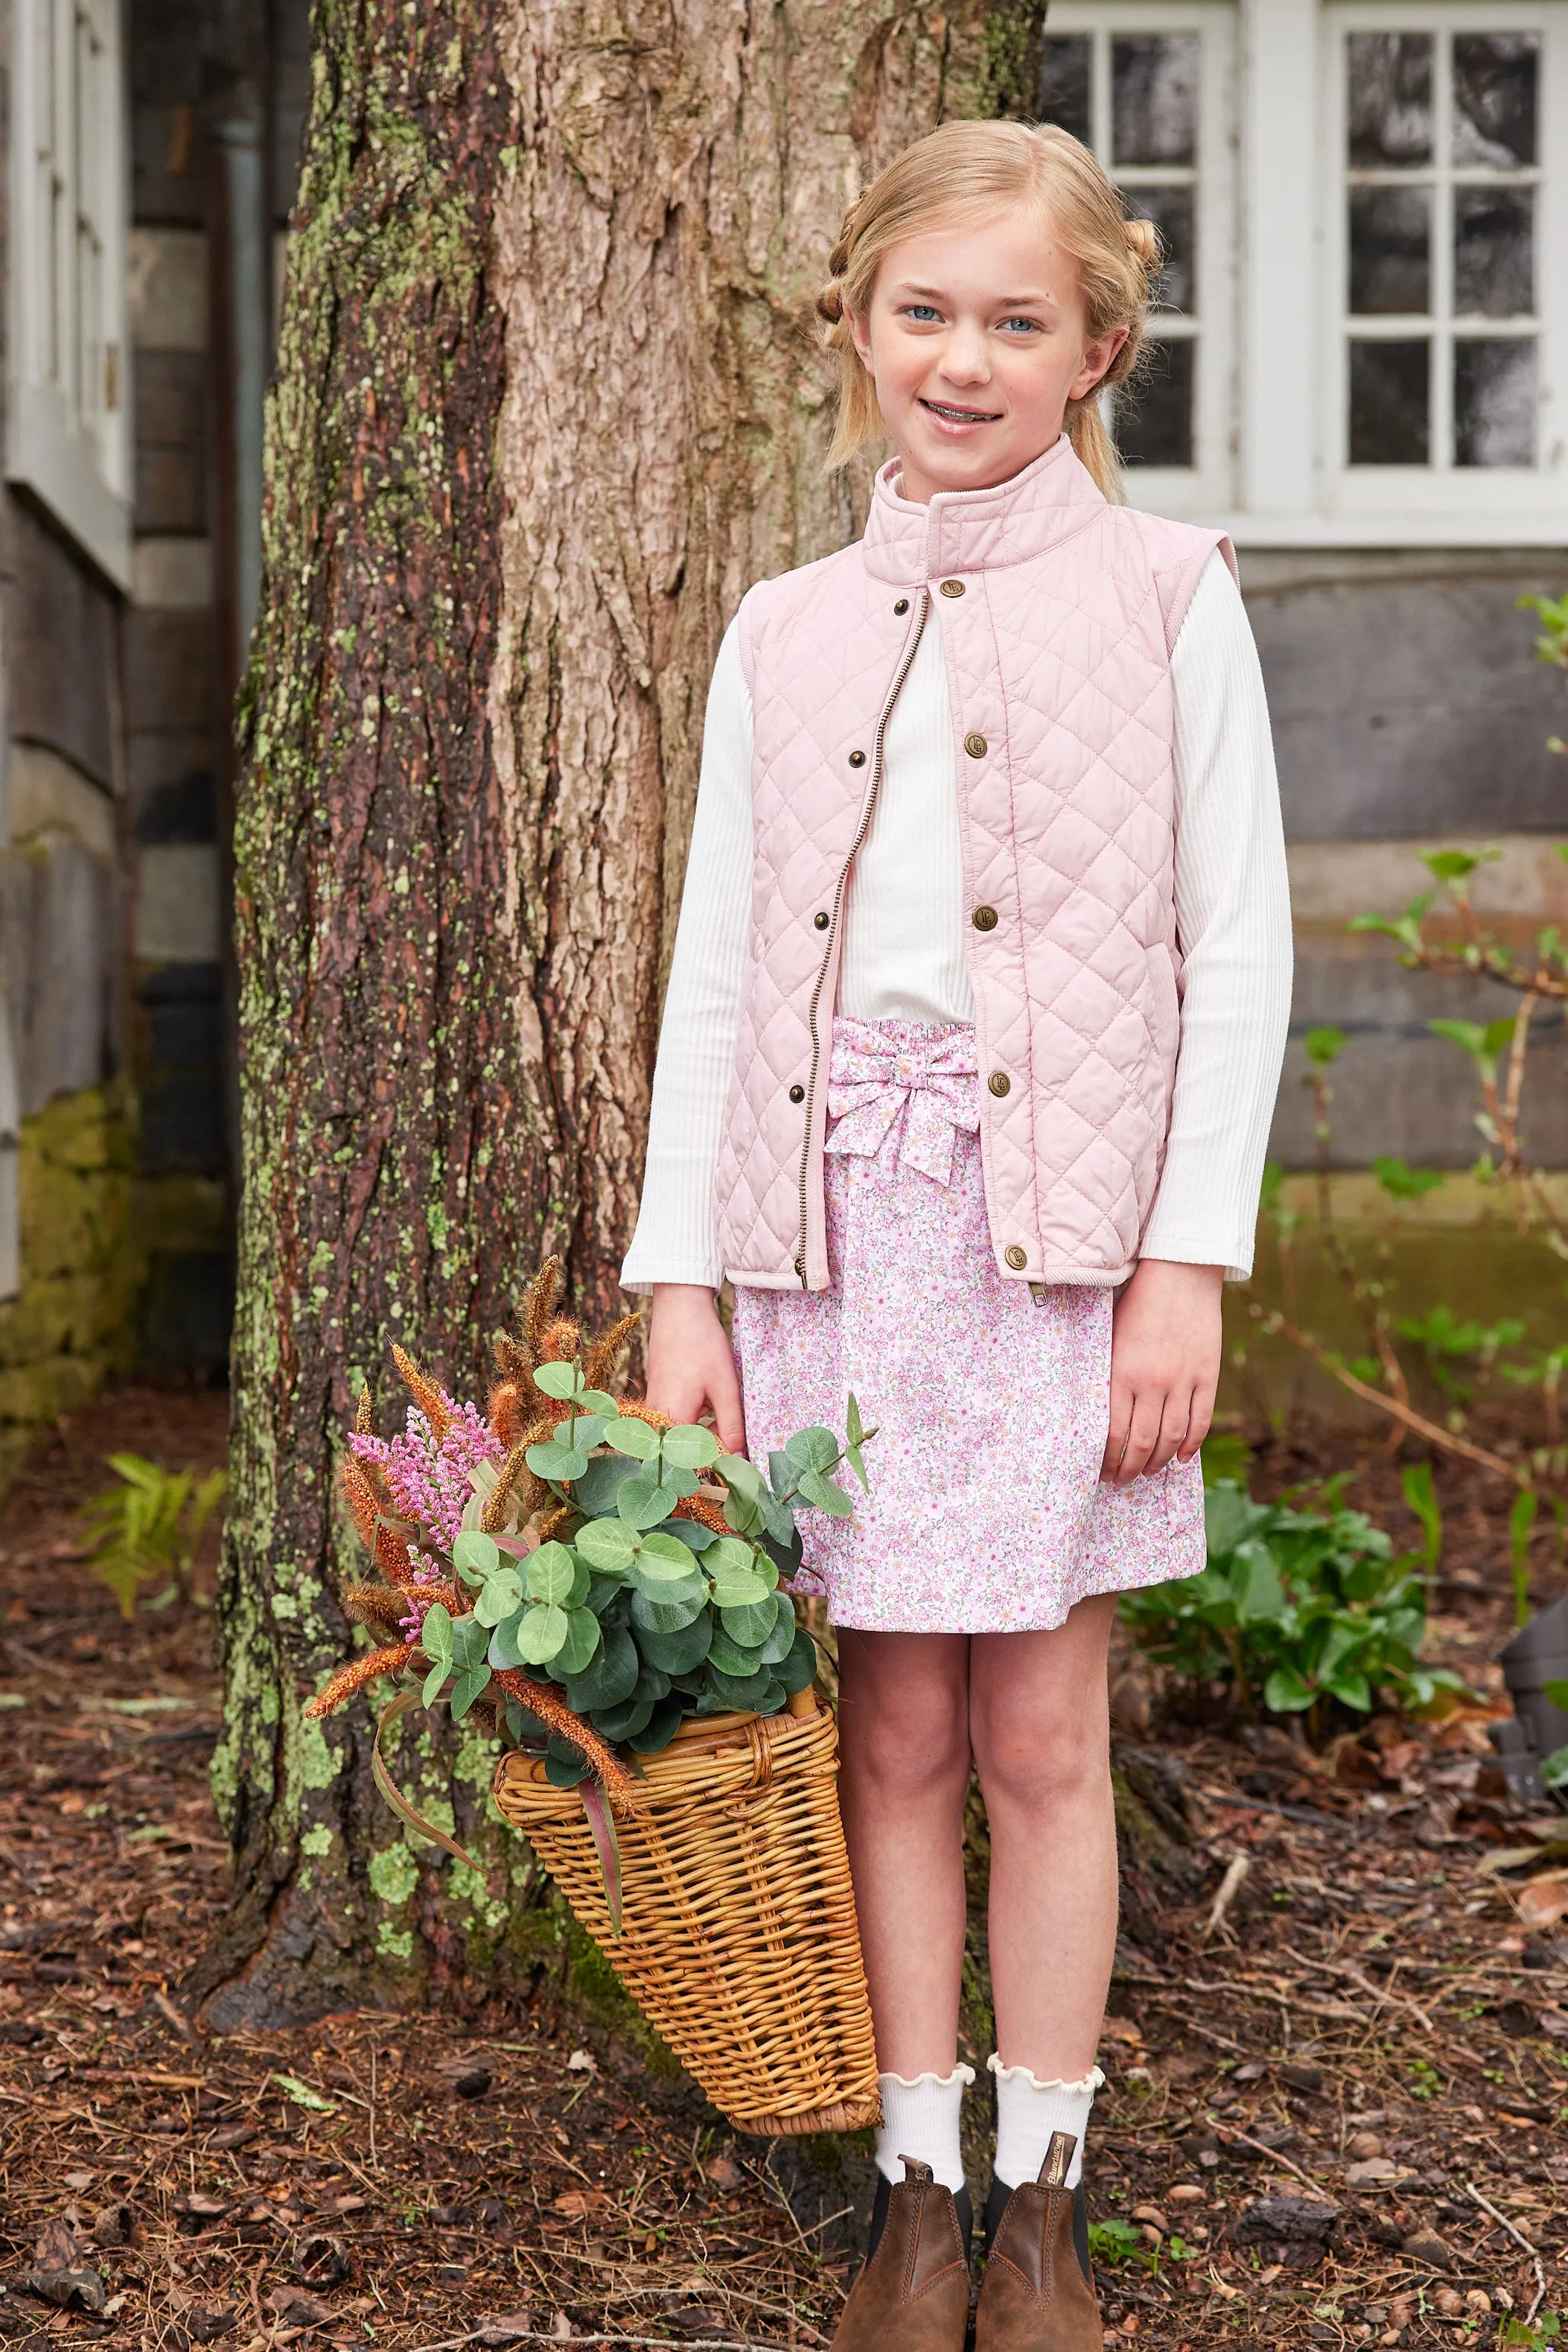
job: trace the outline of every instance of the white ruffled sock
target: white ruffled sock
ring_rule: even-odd
[[[905,2179],[901,2158],[906,2156],[930,2165],[936,2181],[956,2193],[966,2185],[960,2148],[960,2116],[964,2091],[976,2081],[973,2068],[960,2063],[946,2078],[929,2071],[913,2079],[884,2072],[877,2077],[884,2120],[874,2133],[876,2168],[892,2183]]]
[[[1080,2082],[1041,2081],[1024,2066],[1005,2067],[997,2053],[987,2063],[997,2083],[997,2137],[995,2169],[997,2179],[1010,2189],[1036,2181],[1054,2131],[1071,2132],[1076,2143],[1067,2176],[1067,2186],[1076,2188],[1082,2174],[1085,2137],[1093,2096],[1105,2079],[1097,2065]]]

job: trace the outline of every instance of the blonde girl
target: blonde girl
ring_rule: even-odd
[[[850,1387],[877,1426],[871,1496],[810,1534],[797,1592],[825,1593],[840,1645],[843,1805],[883,2071],[873,2250],[840,2323],[839,2352],[961,2352],[969,2302],[957,2023],[965,1927],[961,1809],[973,1764],[988,1810],[998,2135],[978,2325],[979,2352],[1099,2352],[1078,2188],[1117,1917],[1105,1663],[1117,1593],[1203,1567],[1200,1465],[1220,1361],[1220,1284],[1249,1270],[1260,1173],[1289,1011],[1290,925],[1281,822],[1261,681],[1226,540],[1125,506],[1101,395],[1134,377],[1157,245],[1083,148],[1059,129],[950,122],[887,167],[847,213],[820,305],[841,380],[835,464],[873,440],[892,443],[860,541],[748,593],[721,646],[708,700],[699,801],[659,1053],[643,1209],[622,1280],[651,1290],[650,1401],[759,1458],[801,1424],[839,1423]],[[733,1348],[715,1306],[724,1279],[734,1285]]]

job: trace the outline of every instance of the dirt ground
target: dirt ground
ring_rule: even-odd
[[[45,1447],[10,1499],[0,1531],[0,2338],[37,2347],[63,2338],[182,2352],[188,2344],[413,2348],[556,2342],[823,2347],[848,2282],[867,2174],[862,2147],[800,2150],[736,2138],[688,2083],[651,2069],[548,1981],[504,2032],[481,2037],[438,2015],[347,2014],[288,2033],[213,2039],[185,2021],[179,1982],[225,1900],[226,1859],[205,1786],[218,1706],[207,1610],[142,1608],[129,1628],[84,1570],[58,1446]],[[1490,1661],[1510,1626],[1505,1501],[1485,1480],[1444,1469],[1437,1479],[1448,1532],[1432,1650],[1463,1669],[1484,1700],[1435,1727],[1382,1720],[1314,1755],[1274,1727],[1228,1737],[1168,1721],[1135,1669],[1116,1681],[1122,1736],[1200,1866],[1190,1903],[1124,1922],[1089,2163],[1093,2221],[1124,2223],[1099,2265],[1107,2345],[1495,2344],[1506,2317],[1568,2305],[1568,1924],[1479,1866],[1524,1831],[1489,1765],[1483,1722],[1500,1685]],[[124,1390],[79,1421],[88,1442],[206,1468],[222,1457],[225,1407],[212,1395]],[[1261,1491],[1356,1462],[1351,1497],[1409,1539],[1396,1465],[1347,1441],[1314,1454],[1276,1446],[1257,1465]],[[1550,1527],[1535,1546],[1536,1598],[1565,1580]],[[1228,1875],[1235,1890],[1218,1926],[1207,1925]]]

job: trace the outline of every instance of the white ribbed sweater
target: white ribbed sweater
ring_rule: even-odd
[[[1281,821],[1263,683],[1242,600],[1222,557],[1207,563],[1180,630],[1171,664],[1176,710],[1176,916],[1184,969],[1179,1051],[1166,1158],[1141,1255],[1250,1273],[1260,1183],[1288,1024],[1291,973],[1291,915]],[[707,705],[698,799],[654,1076],[644,1186],[637,1227],[621,1279],[632,1290],[667,1281],[717,1286],[722,1279],[712,1194],[739,1023],[751,900],[753,714],[734,624],[721,644]],[[858,1018],[957,1023],[975,1017],[965,958],[956,759],[945,662],[937,628],[928,625],[887,728],[883,788],[847,893],[837,1010]]]

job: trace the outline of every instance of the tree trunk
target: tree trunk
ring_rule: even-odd
[[[370,1783],[365,1718],[307,1725],[299,1710],[350,1644],[336,1593],[358,1565],[335,1483],[344,1426],[366,1377],[389,1426],[388,1349],[397,1339],[460,1393],[478,1391],[487,1341],[544,1252],[563,1254],[578,1307],[597,1321],[618,1310],[616,1271],[635,1213],[662,982],[689,835],[706,677],[724,625],[749,582],[830,551],[855,529],[866,486],[824,477],[825,380],[813,349],[812,301],[842,205],[869,171],[947,112],[1027,110],[1043,5],[735,7],[627,0],[317,0],[316,86],[269,415],[265,598],[241,719],[245,769],[237,841],[245,1155],[230,1514],[221,1606],[228,1712],[214,1780],[238,1859],[235,1906],[193,1981],[216,2025],[261,2024],[441,1984],[449,1998],[505,1986],[526,1957],[526,1862],[485,1806],[492,1759],[484,1741],[425,1737],[392,1758],[426,1811],[447,1797],[489,1880],[404,1842]]]

